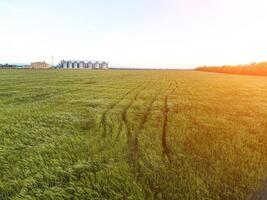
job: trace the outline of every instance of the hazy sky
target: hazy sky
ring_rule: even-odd
[[[7,62],[16,62],[23,63],[46,60],[51,63],[51,55],[54,55],[55,63],[62,59],[79,59],[108,60],[112,66],[139,67],[173,67],[188,68],[200,65],[213,65],[246,63],[267,60],[267,0],[261,0],[44,0],[0,0],[0,63]]]

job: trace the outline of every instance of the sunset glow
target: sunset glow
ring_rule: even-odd
[[[266,0],[152,0],[137,0],[133,1],[117,0],[113,1],[107,0],[93,1],[81,0],[73,1],[53,0],[41,1],[27,0],[23,1],[15,0],[0,0],[0,23],[1,27],[0,34],[1,53],[0,58],[0,63],[9,62],[27,63],[33,60],[45,60],[50,63],[50,58],[53,54],[56,62],[62,59],[105,59],[111,62],[112,66],[125,67],[154,67],[163,68],[170,67],[190,68],[202,65],[214,65],[247,63],[267,60],[267,42],[266,38],[267,32],[267,17],[266,13],[267,5]]]

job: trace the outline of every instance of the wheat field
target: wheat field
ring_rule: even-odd
[[[0,70],[0,199],[33,199],[135,199],[231,200],[250,199],[262,186],[266,179],[267,159],[267,78],[258,77],[218,74],[193,71],[165,70],[114,70],[102,71],[68,70]]]

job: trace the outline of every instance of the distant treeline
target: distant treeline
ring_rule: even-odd
[[[261,62],[259,63],[253,63],[246,65],[231,66],[227,65],[223,66],[205,66],[196,68],[195,70],[200,71],[211,72],[222,73],[231,74],[248,75],[263,76],[267,76],[267,62]]]

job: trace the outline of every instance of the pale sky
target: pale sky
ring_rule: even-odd
[[[93,60],[108,60],[112,66],[123,67],[191,68],[201,65],[215,65],[248,63],[256,61],[267,61],[267,0],[261,0],[0,0],[0,63],[10,62],[15,63],[29,63],[33,61],[44,61],[51,62],[51,55],[54,55],[54,64],[62,59]]]

